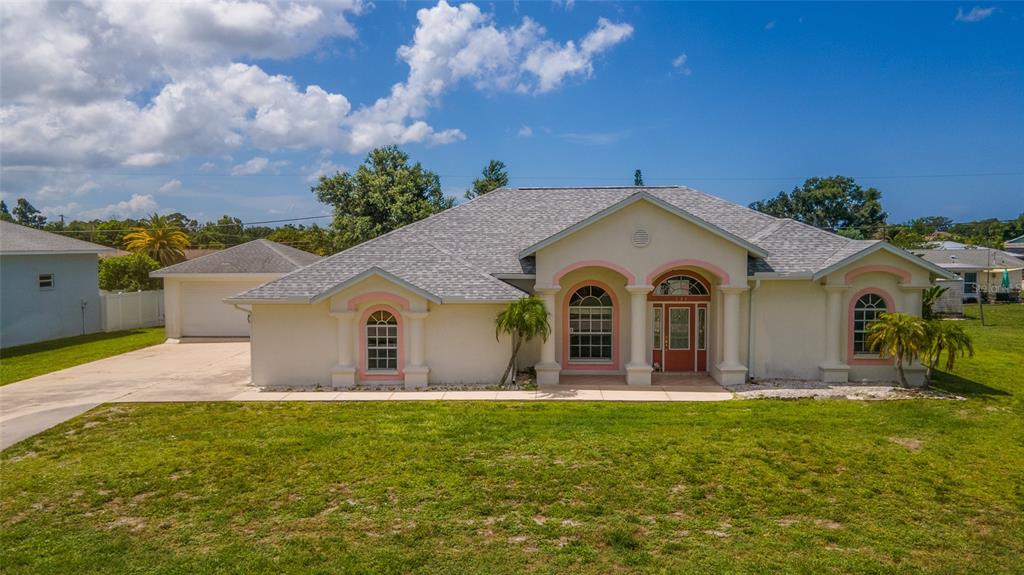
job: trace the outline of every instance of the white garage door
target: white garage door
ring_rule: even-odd
[[[223,302],[224,298],[249,290],[267,281],[183,281],[181,285],[180,304],[182,336],[187,337],[249,337],[249,326],[247,313]]]

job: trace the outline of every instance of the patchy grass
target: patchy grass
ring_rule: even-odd
[[[968,401],[767,401],[677,404],[552,403],[220,403],[104,406],[0,453],[0,542],[5,573],[130,572],[430,573],[787,572],[1019,572],[1024,550],[1024,347],[1024,306],[986,309],[987,327],[965,321],[982,350],[961,364],[956,376],[942,374],[938,385],[966,396]]]
[[[99,333],[54,340],[7,348],[0,350],[0,386],[25,379],[161,343],[165,340],[163,327],[103,333]]]

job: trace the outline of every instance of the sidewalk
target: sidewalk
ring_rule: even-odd
[[[710,389],[706,386],[688,388],[684,386],[652,386],[644,388],[631,387],[623,385],[602,385],[577,387],[561,385],[544,387],[537,390],[423,391],[304,391],[282,392],[250,390],[231,397],[230,401],[421,401],[425,400],[446,401],[458,400],[481,401],[616,401],[639,402],[683,402],[732,400],[733,394],[722,388]]]

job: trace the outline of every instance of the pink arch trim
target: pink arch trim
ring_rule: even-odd
[[[866,294],[873,293],[882,297],[886,304],[887,308],[887,312],[892,313],[896,311],[894,300],[886,291],[872,287],[868,287],[861,290],[854,294],[849,302],[848,311],[847,344],[847,363],[851,365],[894,365],[894,358],[856,358],[854,354],[854,339],[853,335],[854,327],[854,311],[858,300]]]
[[[562,359],[565,369],[598,370],[619,370],[619,359],[620,337],[619,322],[620,310],[618,298],[614,291],[604,283],[594,280],[584,280],[572,286],[565,295],[562,306]],[[613,321],[612,332],[612,364],[595,365],[591,364],[569,364],[569,343],[570,339],[569,326],[569,302],[573,294],[581,288],[589,285],[597,286],[606,291],[612,300],[613,312],[612,317]]]
[[[399,296],[386,292],[379,291],[375,292],[370,292],[359,295],[349,299],[346,306],[350,310],[356,310],[359,304],[369,301],[385,301],[393,304],[406,311],[411,307],[409,301]]]
[[[389,381],[396,380],[400,381],[404,379],[404,344],[403,323],[400,313],[389,305],[380,304],[369,307],[362,314],[358,325],[359,329],[359,348],[360,352],[359,369],[359,379],[368,381],[377,380],[384,380]],[[395,317],[397,322],[398,345],[397,354],[397,373],[372,373],[367,370],[367,346],[366,323],[370,315],[379,310],[387,311]]]
[[[844,281],[847,285],[855,278],[860,275],[873,272],[888,273],[899,277],[903,283],[911,283],[911,276],[910,272],[894,266],[884,265],[866,265],[855,268],[846,273],[844,277]]]
[[[611,269],[621,274],[627,279],[627,283],[631,284],[635,283],[635,275],[621,265],[605,260],[584,260],[573,263],[567,266],[555,274],[553,278],[553,284],[559,284],[562,277],[571,272],[584,267],[601,267]]]
[[[676,268],[691,267],[695,267],[705,269],[718,276],[724,284],[729,285],[731,282],[729,274],[719,267],[709,262],[695,259],[681,259],[668,262],[660,266],[646,276],[646,284],[650,284],[661,275]]]

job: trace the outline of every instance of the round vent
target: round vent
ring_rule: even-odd
[[[632,243],[635,247],[640,248],[647,246],[650,242],[650,236],[647,230],[642,228],[638,228],[633,232],[632,237]]]

